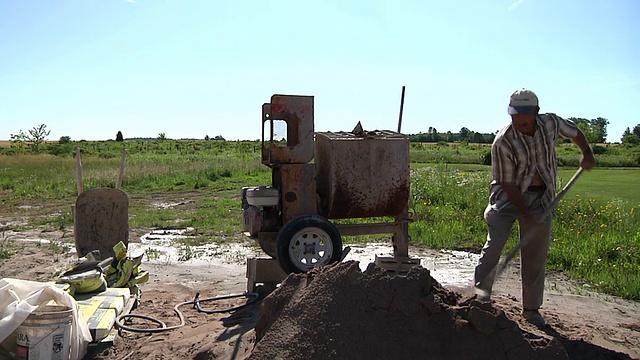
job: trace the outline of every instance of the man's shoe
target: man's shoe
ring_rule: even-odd
[[[523,317],[530,323],[541,329],[545,327],[546,323],[543,317],[538,310],[523,310],[522,313]]]

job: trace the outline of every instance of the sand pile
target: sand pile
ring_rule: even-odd
[[[513,359],[567,359],[566,352],[558,341],[550,337],[524,332],[500,310],[494,309],[490,303],[480,302],[473,298],[460,300],[460,295],[445,289],[432,278],[428,270],[421,267],[414,268],[405,276],[393,276],[371,263],[365,272],[361,272],[357,262],[350,261],[300,274],[290,275],[279,288],[267,297],[262,304],[262,314],[256,326],[256,346],[249,359]]]

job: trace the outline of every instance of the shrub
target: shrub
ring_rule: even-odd
[[[607,148],[603,146],[599,145],[593,145],[592,148],[594,154],[597,155],[603,154],[607,153]]]

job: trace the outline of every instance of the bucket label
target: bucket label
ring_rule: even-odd
[[[25,332],[19,332],[17,335],[17,343],[20,345],[27,345],[29,341],[28,334]]]
[[[62,334],[54,334],[52,338],[53,341],[52,346],[52,360],[62,360],[62,358],[64,347],[64,339],[65,335],[64,333]]]

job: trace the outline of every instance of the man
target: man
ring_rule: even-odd
[[[484,213],[485,220],[488,226],[488,236],[474,273],[474,282],[479,299],[489,300],[496,269],[501,254],[515,221],[519,222],[519,235],[521,244],[522,314],[529,322],[541,328],[545,326],[545,322],[539,310],[543,300],[545,269],[552,228],[552,215],[540,219],[553,200],[556,192],[556,179],[557,171],[555,145],[560,138],[570,138],[582,151],[580,166],[586,170],[592,169],[596,162],[590,146],[583,133],[575,124],[554,114],[539,114],[539,105],[537,95],[530,90],[520,89],[511,94],[508,112],[511,117],[511,123],[504,127],[495,138],[491,151],[493,178],[490,188],[490,201]]]

